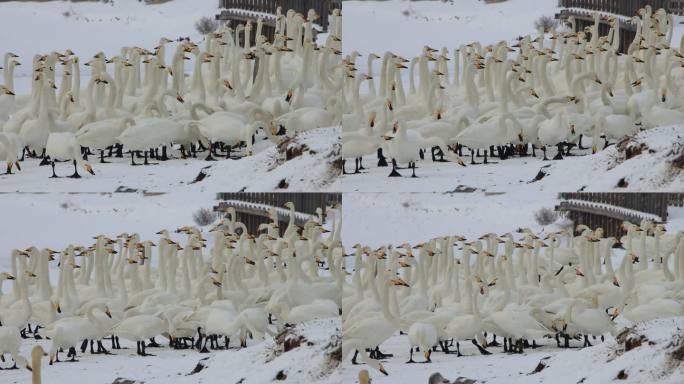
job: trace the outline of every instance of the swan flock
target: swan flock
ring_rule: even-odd
[[[365,57],[355,51],[345,57],[346,80],[343,92],[347,108],[343,118],[343,161],[354,159],[355,165],[353,172],[343,168],[344,173],[360,173],[374,162],[380,167],[392,165],[391,177],[399,177],[399,164],[407,166],[415,177],[416,162],[424,159],[429,149],[432,161],[454,162],[466,166],[461,156],[470,156],[470,164],[478,164],[475,157],[483,157],[482,163],[491,163],[493,157],[501,161],[514,157],[537,156],[559,160],[574,154],[593,153],[642,130],[684,122],[684,36],[677,47],[672,46],[674,22],[671,14],[645,6],[629,21],[635,26],[636,35],[625,54],[618,52],[622,38],[617,17],[594,14],[594,25],[574,33],[575,20],[571,17],[572,31],[539,29],[536,36],[520,36],[513,46],[504,41],[488,46],[476,41],[450,51],[447,47],[436,49],[426,45],[418,56],[408,59],[387,51],[382,56],[372,53]],[[602,20],[611,25],[608,34],[600,37],[599,25]],[[379,75],[373,73],[377,59],[381,59]],[[359,73],[359,67],[366,67],[368,74]],[[551,149],[553,156],[547,156],[547,148]]]
[[[16,54],[6,52],[3,64],[4,84],[0,86],[0,160],[5,162],[7,175],[21,169],[21,161],[38,158],[41,165],[52,165],[52,177],[57,177],[56,163],[66,161],[74,164],[73,178],[80,178],[79,167],[94,175],[89,156],[97,156],[101,164],[130,154],[130,165],[147,165],[175,158],[198,157],[199,151],[206,160],[238,158],[253,155],[256,140],[269,140],[276,144],[307,130],[340,126],[342,112],[338,92],[343,86],[341,55],[341,12],[334,9],[330,18],[330,31],[323,45],[316,42],[314,24],[319,17],[313,9],[305,15],[290,10],[285,13],[277,8],[275,38],[269,42],[262,33],[263,19],[234,27],[221,26],[198,44],[186,39],[175,41],[162,37],[152,50],[135,46],[122,47],[117,55],[106,57],[103,51],[86,60],[69,49],[34,55],[30,63],[32,69],[31,94],[16,95],[13,72],[22,64]],[[82,75],[87,66],[89,75]]]
[[[19,353],[25,338],[44,339],[50,365],[60,362],[60,351],[72,362],[82,353],[110,355],[121,348],[120,338],[136,343],[137,355],[150,356],[152,348],[160,348],[158,337],[167,338],[169,348],[202,352],[246,347],[251,339],[259,340],[276,335],[288,327],[312,320],[338,317],[341,309],[341,294],[344,277],[344,253],[340,239],[341,217],[339,207],[327,208],[325,216],[320,208],[300,227],[294,224],[295,207],[293,203],[285,203],[290,213],[286,228],[280,228],[276,208],[268,210],[272,221],[261,225],[258,233],[249,233],[245,224],[237,220],[234,207],[228,210],[229,218],[223,219],[206,233],[188,225],[172,231],[160,230],[156,241],[141,239],[138,233],[123,233],[113,238],[98,234],[91,245],[70,244],[59,252],[46,248],[29,247],[12,251],[12,271],[0,273],[0,356],[7,354],[15,361],[13,367],[32,368],[30,362]],[[4,281],[11,282],[11,291],[2,291]],[[57,268],[58,274],[51,277],[50,268]],[[333,227],[330,231],[323,226],[324,220]],[[173,240],[176,235],[185,240]]]
[[[493,347],[503,346],[503,352],[518,353],[550,343],[566,349],[572,343],[586,347],[608,335],[616,336],[616,321],[637,322],[684,315],[684,231],[669,234],[664,225],[645,220],[640,225],[623,222],[627,234],[621,238],[605,237],[603,229],[577,225],[575,237],[572,229],[549,233],[542,238],[527,228],[500,235],[491,232],[470,240],[458,235],[439,237],[414,245],[406,243],[374,249],[358,244],[354,246],[353,273],[343,292],[343,359],[353,354],[352,363],[362,362],[387,375],[381,360],[401,358],[408,363],[416,362],[414,352],[420,350],[422,362],[431,362],[431,355],[436,352],[462,357],[461,346],[464,342],[472,343],[483,356],[494,353]],[[401,357],[383,353],[381,349],[388,339],[400,334],[406,348],[406,355]]]

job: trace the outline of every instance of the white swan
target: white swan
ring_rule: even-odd
[[[81,165],[90,174],[95,175],[91,165],[83,160],[80,151],[80,146],[77,138],[75,134],[70,132],[56,132],[49,135],[46,145],[46,155],[51,157],[52,162],[51,164],[53,173],[51,178],[56,178],[58,177],[55,172],[55,165],[57,160],[73,161],[74,169],[74,173],[68,177],[75,178],[82,178],[78,172],[78,165]]]
[[[9,354],[12,358],[14,362],[13,368],[17,368],[17,363],[29,369],[31,368],[25,358],[19,354],[22,338],[21,340],[19,328],[12,326],[0,326],[0,355]]]
[[[111,333],[137,343],[137,354],[143,356],[154,356],[145,352],[145,341],[164,332],[168,332],[168,321],[165,321],[154,315],[137,315],[125,319],[110,329]]]
[[[423,352],[427,363],[431,362],[430,355],[431,357],[432,347],[436,345],[438,341],[437,330],[433,324],[426,322],[415,322],[409,327],[408,336],[410,347],[410,355],[409,364],[414,362],[412,357],[413,353],[413,348],[416,347],[420,348]]]

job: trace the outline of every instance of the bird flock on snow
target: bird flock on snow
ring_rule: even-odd
[[[122,157],[129,151],[132,165],[151,164],[150,159],[165,161],[171,158],[197,157],[197,150],[206,152],[206,160],[253,155],[253,145],[257,134],[276,143],[310,129],[339,126],[342,113],[338,95],[343,83],[341,59],[341,12],[334,9],[330,18],[330,31],[324,45],[316,44],[314,23],[319,17],[313,9],[306,16],[291,10],[283,14],[279,7],[276,17],[276,31],[273,41],[268,41],[262,33],[264,21],[237,25],[234,29],[225,25],[206,36],[202,46],[186,39],[175,42],[163,37],[153,51],[139,47],[123,47],[118,55],[107,57],[101,52],[82,64],[78,55],[70,50],[35,55],[31,63],[33,76],[31,95],[16,95],[14,87],[14,70],[21,64],[17,55],[9,52],[4,55],[4,85],[0,85],[0,161],[6,161],[6,173],[12,173],[13,167],[21,171],[21,161],[30,158],[41,159],[41,165],[52,165],[52,177],[56,177],[55,161],[74,162],[73,178],[79,178],[78,167],[95,174],[87,156],[99,153],[100,162]],[[186,76],[186,63],[189,59],[192,64],[191,74]],[[82,75],[83,66],[90,68],[89,77]],[[144,159],[140,164],[135,161],[136,156]],[[167,50],[172,58],[168,63]]]
[[[501,235],[489,233],[471,241],[459,235],[439,237],[414,246],[405,243],[396,247],[384,246],[374,250],[359,244],[354,245],[354,271],[343,292],[343,359],[353,353],[352,363],[362,362],[388,375],[381,361],[400,357],[380,350],[390,338],[401,337],[409,351],[402,359],[414,364],[414,351],[422,351],[425,363],[430,363],[432,354],[439,351],[447,356],[462,356],[460,344],[468,339],[482,355],[492,355],[492,347],[503,345],[503,352],[522,353],[527,348],[541,347],[546,339],[554,339],[558,348],[568,348],[575,339],[585,347],[598,337],[616,334],[615,319],[620,317],[632,322],[684,315],[684,231],[668,234],[664,225],[645,220],[638,224],[622,223],[627,234],[620,238],[605,237],[603,229],[578,225],[576,237],[570,229],[549,233],[542,239],[526,227]],[[620,245],[625,251],[615,251]]]
[[[294,223],[295,206],[289,201],[289,222],[284,230],[279,227],[278,210],[269,208],[270,222],[259,226],[259,233],[250,234],[243,222],[237,221],[234,207],[228,210],[229,218],[223,219],[207,233],[188,226],[178,228],[174,233],[185,238],[183,245],[167,230],[158,231],[158,241],[142,240],[138,234],[123,233],[112,239],[104,235],[96,236],[92,245],[69,245],[60,252],[35,246],[11,251],[12,271],[0,273],[0,357],[9,354],[15,363],[11,368],[25,367],[31,369],[31,364],[19,353],[24,338],[49,339],[49,344],[42,344],[48,352],[50,365],[59,362],[59,353],[65,351],[70,361],[76,361],[77,351],[108,355],[121,348],[120,338],[136,343],[138,356],[149,356],[151,347],[162,347],[154,337],[166,337],[169,348],[206,352],[247,346],[249,339],[262,340],[267,336],[274,336],[289,326],[316,319],[338,317],[341,309],[341,294],[344,277],[344,252],[340,242],[341,212],[337,207],[327,208],[325,215],[320,207],[301,228]],[[11,292],[3,292],[3,281],[11,282]],[[332,230],[324,229],[324,215],[332,225]],[[49,272],[56,267],[59,273],[56,282]],[[107,349],[102,342],[111,339],[111,348]]]
[[[387,158],[392,160],[391,177],[399,177],[398,163],[407,164],[415,178],[416,162],[424,159],[426,150],[430,148],[432,161],[455,162],[463,166],[464,146],[470,150],[471,164],[477,164],[475,157],[484,157],[483,163],[491,163],[493,158],[504,160],[517,156],[536,156],[539,149],[547,160],[547,147],[555,148],[555,160],[572,154],[571,148],[585,149],[582,138],[591,137],[591,153],[596,153],[603,137],[605,147],[642,130],[684,122],[684,36],[676,48],[671,46],[674,25],[672,15],[661,9],[654,11],[648,5],[629,21],[636,27],[636,35],[625,55],[618,52],[621,40],[619,19],[594,13],[594,25],[575,33],[575,19],[570,17],[571,32],[539,29],[537,37],[521,36],[512,47],[506,41],[484,46],[478,41],[455,48],[452,56],[447,46],[439,50],[425,45],[420,55],[410,60],[388,51],[381,57],[371,52],[366,59],[367,75],[359,72],[360,53],[353,52],[345,58],[346,76],[343,99],[347,107],[343,116],[342,159],[355,159],[355,174],[364,169],[363,160],[371,161],[377,155],[377,166],[388,166]],[[610,26],[608,34],[600,37],[599,24],[604,19]],[[381,59],[379,78],[373,75],[374,61]],[[360,89],[365,83],[368,92],[361,95]],[[403,80],[408,69],[408,80]]]

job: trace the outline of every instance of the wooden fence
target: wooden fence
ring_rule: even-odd
[[[667,222],[668,206],[684,206],[684,193],[605,193],[580,192],[576,193],[559,193],[560,204],[555,209],[566,213],[568,218],[573,222],[573,226],[584,224],[592,228],[600,227],[604,229],[607,236],[620,237],[624,232],[620,225],[625,221],[637,224],[643,219],[651,219],[657,222]]]
[[[233,26],[237,24],[243,24],[249,21],[256,23],[257,17],[261,17],[263,21],[263,29],[262,33],[269,41],[273,40],[275,33],[275,15],[278,7],[282,7],[282,12],[285,13],[291,9],[306,15],[310,8],[316,10],[320,18],[316,23],[320,25],[324,31],[328,31],[329,21],[329,16],[334,9],[341,9],[341,0],[219,0],[219,8],[225,9],[221,13],[216,16],[216,20],[230,21]]]
[[[257,233],[260,224],[268,223],[272,221],[268,216],[268,207],[282,208],[286,202],[293,202],[297,214],[295,214],[295,224],[302,226],[307,220],[306,216],[315,214],[317,208],[322,208],[324,216],[327,207],[342,204],[342,196],[338,193],[262,193],[217,193],[218,204],[213,211],[225,213],[229,207],[235,208],[237,220],[243,222],[250,233]],[[289,218],[288,214],[278,214],[281,236],[286,228]],[[255,207],[245,203],[253,203],[259,205]]]
[[[637,11],[647,5],[649,5],[655,10],[661,8],[669,11],[673,3],[677,3],[680,1],[666,0],[559,0],[559,6],[569,8],[580,8],[589,10],[616,14],[630,17],[636,15]]]
[[[555,18],[566,22],[571,15],[575,18],[575,23],[576,31],[581,31],[586,28],[594,25],[593,11],[616,14],[630,17],[636,15],[637,11],[646,5],[650,5],[654,10],[662,8],[668,11],[673,10],[680,13],[684,4],[684,0],[559,0],[559,6],[573,9],[562,9]],[[620,31],[620,42],[619,53],[626,53],[629,46],[634,39],[636,32],[636,26],[631,23],[631,21],[623,18],[618,20]],[[599,24],[599,35],[604,36],[608,34],[610,27],[606,20],[601,20]]]

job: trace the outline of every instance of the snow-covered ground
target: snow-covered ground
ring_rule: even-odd
[[[249,340],[246,348],[231,347],[229,351],[216,351],[206,354],[193,350],[173,350],[163,343],[164,338],[158,338],[163,347],[146,350],[156,356],[142,358],[136,355],[133,343],[121,341],[123,349],[112,351],[113,355],[79,355],[79,363],[63,362],[50,366],[43,360],[43,384],[72,382],[74,377],[81,377],[88,383],[112,383],[119,378],[147,384],[172,382],[179,383],[232,383],[255,384],[268,383],[285,374],[288,383],[320,383],[327,384],[340,383],[339,357],[335,361],[335,349],[341,348],[339,319],[322,319],[301,324],[283,334],[260,342]],[[27,383],[32,373],[24,369],[0,372],[2,383]],[[30,339],[24,342],[21,353],[29,357],[31,348],[35,345],[42,345],[45,349],[49,348],[50,340],[37,341]],[[305,341],[300,341],[300,346],[285,352],[282,345],[285,339],[297,339],[304,336]],[[109,343],[105,342],[105,347],[109,349]]]
[[[339,128],[322,128],[303,133],[287,144],[279,147],[259,136],[255,145],[255,155],[236,160],[219,159],[215,162],[205,161],[206,152],[200,152],[197,159],[181,159],[180,150],[170,153],[174,158],[168,161],[146,166],[130,166],[130,155],[124,153],[124,158],[112,160],[112,164],[99,164],[99,153],[89,158],[96,174],[92,176],[80,168],[81,180],[65,177],[73,173],[73,165],[69,163],[58,163],[55,169],[60,179],[50,179],[52,172],[50,166],[39,166],[39,160],[29,159],[21,163],[22,170],[12,175],[0,174],[0,192],[113,192],[121,188],[126,189],[130,188],[154,192],[233,191],[298,191],[339,190],[339,170],[334,164],[339,152]],[[287,158],[287,148],[304,148],[300,156]],[[142,163],[142,159],[136,158],[136,163]]]
[[[417,178],[410,178],[410,170],[400,170],[404,178],[387,178],[392,167],[377,167],[377,156],[364,157],[364,166],[368,169],[363,173],[343,176],[342,186],[344,191],[366,192],[395,191],[421,192],[436,191],[445,192],[467,187],[493,192],[503,192],[520,196],[533,196],[537,199],[544,195],[581,190],[590,191],[684,191],[684,170],[679,162],[684,154],[684,125],[668,127],[661,127],[642,132],[622,146],[611,146],[593,155],[590,150],[574,150],[575,156],[566,157],[562,160],[542,160],[540,150],[535,158],[530,156],[510,159],[494,164],[470,165],[469,156],[464,156],[465,167],[452,163],[431,162],[429,151],[424,161],[417,162]],[[626,147],[635,148],[642,144],[647,147],[634,157],[626,158]],[[532,182],[541,170],[546,175],[540,180]],[[353,160],[346,165],[348,173],[353,171]],[[627,183],[626,187],[617,187],[623,177]],[[556,153],[549,150],[550,158]],[[482,162],[482,158],[476,158],[476,162]],[[464,150],[464,155],[469,154],[468,150]],[[585,145],[590,145],[590,141],[585,141]]]
[[[684,345],[681,330],[684,325],[684,317],[655,320],[629,327],[629,331],[619,331],[616,338],[609,336],[604,343],[599,342],[592,347],[568,350],[556,348],[554,340],[548,341],[538,349],[529,349],[522,355],[505,353],[498,351],[488,356],[479,355],[476,348],[469,343],[461,343],[463,357],[438,353],[432,353],[432,364],[404,364],[408,359],[408,344],[406,336],[395,336],[383,345],[382,353],[391,353],[395,356],[382,363],[390,375],[384,376],[376,371],[371,372],[372,383],[427,383],[430,375],[437,371],[450,380],[470,379],[480,383],[498,384],[509,383],[545,383],[549,382],[562,384],[622,382],[627,383],[663,383],[672,384],[681,383],[684,376],[684,364],[682,360]],[[366,366],[355,366],[343,361],[343,382],[348,383],[357,383],[358,371]],[[626,348],[626,339],[634,346],[633,340],[641,340],[641,344],[631,349]],[[467,381],[453,381],[458,384]],[[422,361],[421,353],[417,361]]]

